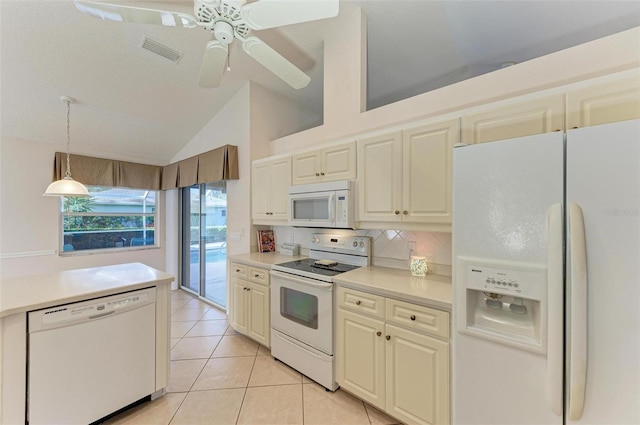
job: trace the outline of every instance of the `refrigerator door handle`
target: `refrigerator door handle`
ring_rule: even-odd
[[[548,248],[547,257],[547,284],[548,288],[547,297],[548,314],[547,327],[547,400],[550,408],[553,413],[561,417],[563,413],[563,343],[564,339],[563,332],[563,289],[564,285],[563,254],[563,218],[562,205],[558,203],[550,207],[547,214]]]
[[[568,404],[567,411],[569,420],[578,420],[582,417],[585,395],[587,364],[587,264],[584,219],[581,207],[574,203],[568,203],[568,239],[569,251],[568,255],[569,267],[569,280],[570,302],[568,354],[569,359],[568,368]]]

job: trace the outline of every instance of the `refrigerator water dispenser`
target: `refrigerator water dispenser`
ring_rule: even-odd
[[[458,257],[458,264],[456,284],[457,304],[457,331],[513,347],[542,354],[546,353],[546,268],[537,264],[508,262],[501,262],[492,260]]]

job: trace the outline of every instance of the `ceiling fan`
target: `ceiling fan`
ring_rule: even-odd
[[[152,24],[175,27],[194,28],[200,27],[212,32],[215,39],[207,43],[200,72],[199,85],[208,88],[219,86],[228,58],[228,45],[235,39],[241,40],[244,51],[296,90],[308,86],[311,78],[268,45],[255,36],[249,36],[251,30],[259,30],[333,17],[337,15],[339,10],[339,0],[260,0],[247,4],[244,0],[194,0],[194,16],[184,13],[152,9],[85,0],[75,0],[75,6],[79,11],[104,20],[128,23]]]

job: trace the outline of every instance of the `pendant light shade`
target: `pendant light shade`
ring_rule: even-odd
[[[67,107],[67,147],[66,170],[65,177],[62,179],[51,183],[47,188],[43,196],[89,196],[89,193],[86,187],[81,183],[76,181],[71,177],[70,160],[70,104],[76,101],[72,97],[62,96],[61,101],[65,103]]]

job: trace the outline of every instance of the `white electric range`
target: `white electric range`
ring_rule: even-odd
[[[336,275],[371,264],[371,241],[370,237],[350,236],[339,236],[327,234],[313,234],[309,249],[310,258],[272,265],[271,274],[271,355],[332,391],[336,389],[333,355],[333,279]]]

